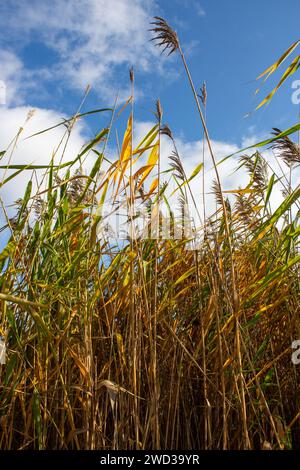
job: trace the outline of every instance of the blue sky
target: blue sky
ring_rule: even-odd
[[[150,41],[149,23],[154,15],[163,16],[177,32],[186,55],[196,86],[199,90],[204,80],[207,84],[208,98],[207,114],[209,131],[218,158],[269,135],[273,127],[284,129],[297,122],[299,109],[291,100],[292,92],[290,80],[275,96],[269,105],[255,112],[256,105],[272,88],[279,76],[265,84],[259,96],[254,97],[257,84],[255,78],[272,63],[297,39],[300,10],[299,1],[259,0],[246,1],[236,0],[79,0],[7,0],[0,2],[0,80],[6,84],[6,104],[0,104],[0,150],[5,149],[24,122],[30,109],[36,109],[34,116],[27,122],[21,137],[58,123],[62,116],[70,116],[76,111],[88,84],[93,87],[82,109],[87,110],[112,105],[118,91],[121,102],[129,96],[129,69],[133,64],[136,78],[135,131],[138,138],[146,132],[154,119],[153,112],[156,99],[160,98],[164,111],[164,119],[173,130],[188,173],[199,163],[202,133],[191,93],[178,55],[162,56]],[[19,140],[10,161],[17,163],[47,163],[61,136],[60,129],[34,140]],[[99,115],[78,124],[72,136],[66,157],[72,159],[84,143],[108,123],[108,116]],[[24,189],[25,178],[23,173],[17,182],[3,187],[0,196],[7,202],[13,202]],[[230,163],[220,168],[224,187],[228,189],[243,182],[240,176],[231,176],[235,166]],[[170,148],[166,146],[164,152],[167,159]]]

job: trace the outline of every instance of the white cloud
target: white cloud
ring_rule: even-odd
[[[9,149],[6,154],[0,161],[1,165],[11,164],[12,165],[28,164],[39,165],[48,165],[55,151],[56,152],[54,162],[58,163],[62,156],[63,145],[59,146],[61,140],[66,129],[63,125],[46,133],[32,138],[25,139],[34,133],[45,129],[62,121],[62,116],[55,111],[46,109],[36,109],[32,115],[32,111],[29,107],[23,106],[19,107],[11,108],[0,107],[0,118],[1,122],[0,133],[1,150]],[[0,190],[0,196],[6,206],[13,204],[16,200],[24,195],[24,191],[33,172],[26,170],[4,185]],[[71,137],[63,157],[61,161],[66,161],[73,160],[80,150],[86,141],[86,130],[83,123],[79,122],[71,134]],[[14,171],[11,170],[7,171],[2,169],[0,172],[0,181],[2,181]],[[38,170],[36,174],[39,180],[44,170]],[[23,129],[16,142],[15,138],[20,128]],[[34,178],[34,191],[36,190],[36,178]]]
[[[19,128],[23,128],[15,147],[11,145],[10,150],[1,161],[1,165],[8,164],[27,164],[48,165],[52,156],[56,150],[55,162],[61,160],[63,144],[57,149],[65,131],[64,125],[37,137],[25,139],[27,136],[61,122],[62,116],[52,109],[36,109],[32,117],[27,121],[28,112],[30,114],[30,108],[25,106],[11,108],[0,108],[0,119],[2,124],[0,130],[1,151],[7,148],[16,136]],[[187,141],[182,137],[175,137],[176,143],[186,174],[190,176],[193,170],[203,160],[203,144],[202,140]],[[223,190],[244,188],[248,182],[248,176],[244,170],[236,171],[237,165],[237,157],[232,157],[221,164],[218,168],[221,179]],[[31,176],[31,171],[25,171],[9,182],[0,189],[0,196],[6,206],[23,196],[28,180]],[[81,120],[75,126],[62,161],[73,160],[80,150],[92,136]],[[204,185],[206,208],[206,215],[213,213],[215,209],[215,197],[211,190],[215,174],[207,146],[204,146]],[[203,214],[203,175],[202,170],[190,184],[201,218]],[[236,144],[213,140],[212,145],[217,161],[230,154],[237,152],[239,148]],[[173,150],[170,140],[164,137],[162,141],[161,152],[161,166],[162,172],[169,167],[169,158]],[[136,146],[153,126],[154,122],[136,122],[134,128],[134,142]],[[277,184],[274,189],[272,201],[273,208],[277,208],[282,200],[281,185]],[[273,169],[280,173],[279,169],[273,154],[269,149],[263,152]],[[94,161],[94,156],[92,152],[84,163],[84,170],[90,171]],[[115,142],[111,141],[108,151],[108,155],[111,160],[116,160]],[[251,145],[259,140],[254,136],[244,139],[241,146]],[[300,168],[294,174],[293,187],[300,183]],[[198,227],[200,222],[195,209],[191,203],[191,213]],[[170,200],[173,210],[177,204],[177,194]],[[170,173],[162,175],[162,182],[169,179]],[[4,170],[0,170],[0,181],[4,180]],[[37,179],[41,177],[43,170],[39,170],[37,174]],[[145,163],[146,155],[139,164],[141,165]],[[156,178],[154,170],[151,178]],[[3,213],[0,218],[3,224]],[[173,190],[177,186],[173,182]],[[288,169],[283,166],[285,172]],[[10,209],[10,214],[14,213]]]
[[[178,6],[190,9],[193,8],[196,13],[199,17],[203,17],[206,16],[206,13],[200,1],[198,0],[176,0],[176,2],[178,5]]]
[[[194,5],[197,15],[201,17],[205,16],[206,14],[203,8],[199,2],[197,1],[193,3],[195,4]]]
[[[184,138],[175,136],[176,145],[187,176],[189,177],[197,165],[203,161],[203,140],[197,140],[188,142]],[[237,165],[237,159],[233,157],[224,162],[218,169],[222,182],[223,189],[235,189],[247,183],[247,176],[244,171],[235,172]],[[215,173],[207,146],[204,146],[204,186],[206,209],[206,214],[211,214],[215,209],[215,197],[211,190],[213,182],[215,178]],[[212,140],[212,145],[216,159],[219,161],[226,156],[238,151],[239,147],[233,143]],[[202,196],[203,192],[203,177],[201,171],[196,178],[192,180],[190,185],[201,216],[203,215],[203,200]],[[162,171],[167,170],[170,163],[169,158],[172,154],[173,148],[172,144],[168,138],[163,138],[161,149],[161,167]],[[151,128],[155,124],[152,122],[140,122],[135,126],[136,142],[139,142],[142,138]],[[195,220],[195,222],[198,226],[200,222],[192,203],[191,206],[191,212]],[[177,192],[175,197],[172,199],[172,203],[176,205]],[[169,174],[166,174],[165,179],[169,180]],[[174,182],[173,189],[176,187]]]
[[[249,176],[244,168],[237,170],[239,163],[239,156],[235,155],[218,165],[218,170],[223,191],[244,188],[249,182]],[[270,201],[273,211],[280,205],[284,198],[282,190],[288,187],[289,168],[281,161],[276,159],[273,151],[267,148],[258,149],[266,160],[269,166],[268,170],[269,176],[274,172],[283,180],[277,183],[273,188],[271,200]],[[175,137],[176,145],[187,176],[189,177],[194,169],[203,159],[203,140],[197,140],[188,142],[182,137]],[[215,196],[212,192],[212,186],[216,176],[212,163],[211,157],[206,144],[204,147],[204,182],[205,206],[206,216],[211,214],[216,210]],[[250,135],[243,138],[240,146],[234,143],[212,140],[212,146],[216,160],[219,162],[225,157],[238,152],[240,148],[245,148],[265,139],[266,135]],[[192,180],[190,185],[201,217],[203,217],[203,173],[201,171],[194,180]],[[173,148],[171,142],[165,137],[162,142],[161,155],[161,166],[162,170],[167,170],[169,163],[168,157],[171,155]],[[155,123],[152,122],[139,122],[135,129],[136,135],[136,142],[139,142]],[[294,168],[291,183],[292,188],[296,188],[300,183],[300,167]],[[199,226],[199,218],[190,198],[190,210],[197,226]],[[255,153],[256,149],[252,149],[243,153],[250,155]],[[172,200],[173,207],[176,202],[174,197]],[[227,194],[228,198],[232,200],[232,196]]]
[[[23,105],[27,100],[28,94],[39,90],[39,94],[43,91],[41,86],[43,80],[47,80],[52,76],[48,69],[43,68],[36,70],[31,70],[27,68],[15,51],[7,49],[0,48],[0,82],[6,92],[0,96],[0,105],[6,104],[8,106],[16,106]]]
[[[26,122],[30,107],[23,106],[14,108],[0,108],[0,119],[2,123],[0,134],[1,150],[6,149],[16,136],[19,128],[24,128],[11,155],[10,150],[2,160],[0,164],[26,164],[47,165],[56,150],[55,162],[59,163],[63,146],[57,148],[65,130],[63,126],[27,140],[27,136],[61,122],[62,116],[54,110],[36,109],[32,117]],[[194,169],[202,160],[202,141],[196,141],[188,142],[181,138],[176,138],[176,143],[187,174],[190,175]],[[31,171],[25,171],[9,182],[0,189],[0,195],[6,206],[12,203],[23,195],[28,181],[31,175]],[[87,130],[82,122],[79,122],[73,131],[62,161],[68,161],[74,159],[82,147],[92,136],[87,137]],[[220,170],[225,189],[242,184],[241,175],[232,174],[236,163],[232,160],[228,160]],[[218,159],[238,150],[237,145],[216,141],[212,143]],[[206,147],[205,152],[205,192],[210,194],[214,173]],[[137,122],[134,127],[135,143],[139,143],[154,124],[153,122]],[[161,159],[162,170],[167,170],[169,163],[169,158],[173,149],[170,141],[164,138],[162,142]],[[202,204],[202,178],[201,173],[192,182],[191,186],[200,209]],[[212,211],[214,207],[214,195],[207,194],[208,211]],[[93,154],[84,162],[84,170],[90,171],[93,161]],[[112,160],[116,158],[113,141],[109,149],[109,156]],[[4,170],[0,170],[0,181],[3,181]],[[37,174],[39,179],[44,170],[40,170]],[[10,174],[6,171],[6,177]]]
[[[150,41],[149,25],[152,17],[157,11],[155,0],[114,0],[110,2],[103,0],[59,0],[45,1],[33,0],[29,2],[22,0],[12,0],[8,2],[0,2],[0,25],[11,42],[17,47],[28,44],[32,41],[39,41],[56,53],[57,59],[56,63],[51,66],[52,79],[64,80],[68,85],[82,90],[89,84],[105,96],[115,96],[116,92],[122,81],[118,75],[119,67],[135,65],[140,71],[148,71],[153,65],[153,57],[158,56],[158,52]],[[156,71],[163,62],[160,57],[160,63],[156,67]]]
[[[22,101],[22,97],[20,94],[23,87],[24,83],[22,85],[22,78],[21,78],[24,74],[23,64],[21,60],[12,52],[4,49],[0,49],[0,63],[1,65],[0,78],[5,88],[5,99],[1,100],[1,104],[8,103],[6,104],[11,104],[12,102],[17,103]]]

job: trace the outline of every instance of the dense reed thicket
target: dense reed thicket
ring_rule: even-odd
[[[7,346],[7,363],[0,366],[0,449],[287,449],[300,447],[300,367],[291,362],[291,343],[299,337],[299,187],[293,188],[269,169],[263,154],[250,151],[239,160],[249,175],[248,187],[235,190],[230,201],[223,191],[205,120],[205,88],[200,101],[196,92],[177,36],[162,19],[157,18],[153,27],[156,37],[174,53],[178,50],[183,60],[200,116],[200,121],[216,173],[215,192],[218,210],[197,230],[198,244],[193,248],[191,237],[131,237],[118,247],[98,230],[103,217],[100,208],[105,201],[122,198],[130,208],[143,202],[156,207],[156,222],[160,222],[159,206],[168,202],[168,187],[160,167],[161,137],[173,139],[174,149],[169,168],[175,176],[182,205],[188,200],[192,203],[189,181],[170,129],[163,125],[161,104],[156,107],[157,124],[137,147],[133,147],[134,73],[130,72],[132,95],[123,113],[129,112],[127,127],[115,161],[107,161],[106,152],[108,143],[115,140],[110,131],[115,119],[123,119],[116,108],[109,112],[110,122],[71,162],[59,163],[62,151],[77,120],[85,117],[79,113],[66,123],[65,140],[45,170],[42,184],[32,191],[36,166],[13,166],[13,156],[9,167],[3,168],[2,186],[18,173],[32,171],[32,177],[12,219],[8,216],[4,233],[9,233],[9,240],[0,255],[0,331]],[[270,141],[291,169],[300,163],[298,146],[285,134],[277,130]],[[283,184],[284,199],[274,211],[269,204],[274,184]],[[78,171],[85,157],[92,153],[95,161],[91,174],[85,175]],[[202,178],[199,160],[193,178]],[[178,228],[170,211],[171,231]],[[135,221],[129,210],[129,221],[132,227]],[[145,156],[148,162],[139,165]]]

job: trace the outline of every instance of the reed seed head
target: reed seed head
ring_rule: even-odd
[[[135,82],[134,81],[134,71],[133,66],[132,66],[129,71],[129,75],[131,83]]]
[[[162,109],[161,104],[159,98],[156,102],[156,115],[159,122],[161,122],[162,118]]]
[[[202,102],[204,107],[206,107],[207,97],[207,93],[206,82],[204,81],[200,91],[200,98]]]
[[[272,146],[272,149],[278,151],[280,157],[288,167],[296,166],[300,164],[300,146],[295,143],[287,136],[284,136],[275,141]],[[273,128],[273,135],[278,136],[282,131],[277,128]]]
[[[165,135],[171,139],[172,141],[173,139],[173,135],[171,130],[168,125],[169,124],[163,124],[165,125],[161,126],[160,131],[161,135]]]
[[[168,55],[170,55],[179,48],[179,42],[177,34],[168,24],[163,18],[156,16],[151,24],[155,26],[149,30],[155,33],[154,37],[151,40],[156,42],[157,47],[163,46],[162,54],[164,51],[168,51]]]

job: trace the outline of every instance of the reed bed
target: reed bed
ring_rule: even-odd
[[[156,104],[157,123],[138,146],[134,146],[134,71],[130,71],[132,94],[121,115],[117,103],[112,110],[95,110],[109,115],[107,126],[69,162],[59,161],[76,121],[85,117],[80,111],[65,123],[66,132],[63,144],[44,170],[43,185],[32,191],[36,167],[23,165],[2,167],[4,185],[20,172],[32,172],[24,197],[19,200],[14,218],[7,217],[4,233],[9,233],[9,238],[0,255],[0,331],[7,347],[7,363],[0,366],[0,449],[291,449],[300,447],[300,367],[291,362],[292,342],[299,338],[299,187],[293,188],[270,169],[262,153],[248,151],[239,161],[250,176],[246,188],[233,189],[231,199],[224,190],[206,124],[204,92],[201,100],[197,94],[177,35],[162,18],[155,18],[153,26],[154,38],[170,52],[180,54],[199,113],[199,136],[203,131],[215,172],[216,213],[207,215],[197,234],[200,242],[193,248],[194,231],[190,237],[131,237],[118,247],[98,231],[102,220],[101,205],[107,201],[122,198],[131,209],[141,203],[158,207],[156,221],[160,222],[159,206],[168,201],[168,186],[161,168],[162,137],[171,139],[175,148],[169,162],[169,175],[175,175],[180,203],[198,204],[191,193],[190,183],[171,131],[164,123],[161,103]],[[278,129],[270,142],[291,170],[300,163],[298,146]],[[111,130],[115,120],[126,118],[127,126],[114,161],[107,159],[107,146],[115,141]],[[270,204],[274,184],[283,184],[284,200],[273,210]],[[89,175],[81,172],[81,164],[85,157],[93,154],[94,165]],[[202,179],[200,159],[192,177]],[[170,211],[171,229],[178,229]],[[129,223],[134,227],[134,215],[129,212]],[[148,160],[136,169],[143,156]]]

